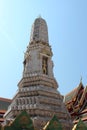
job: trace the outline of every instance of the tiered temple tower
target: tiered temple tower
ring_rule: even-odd
[[[18,91],[14,97],[12,102],[9,108],[4,117],[5,117],[5,120],[12,119],[14,119],[22,110],[26,110],[32,118],[35,128],[39,130],[42,129],[42,128],[46,123],[48,121],[52,118],[54,114],[56,114],[63,127],[64,130],[71,130],[72,124],[70,116],[63,102],[63,97],[59,92],[57,89],[58,87],[58,85],[54,77],[53,72],[52,50],[50,44],[49,46],[48,31],[47,25],[45,20],[40,17],[36,19],[35,19],[34,23],[32,27],[30,39],[30,42],[28,46],[24,56],[24,60],[23,64],[24,64],[23,76],[21,80],[18,84]]]

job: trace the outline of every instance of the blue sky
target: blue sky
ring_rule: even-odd
[[[87,82],[87,28],[87,0],[33,0],[0,0],[0,89],[1,87],[0,93],[0,97],[11,98],[14,96],[18,88],[17,86],[18,82],[22,79],[23,65],[24,53],[26,50],[27,45],[29,44],[31,27],[34,21],[39,15],[46,20],[48,27],[49,38],[49,42],[52,48],[53,53],[54,71],[54,75],[59,85],[58,91],[59,90],[61,94],[65,95],[66,94],[76,87],[80,83],[81,75],[82,77],[82,81],[84,86],[86,86]]]

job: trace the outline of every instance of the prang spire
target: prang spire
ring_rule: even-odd
[[[36,19],[35,19],[34,23],[33,23],[31,31],[30,42],[35,41],[42,41],[48,43],[49,41],[48,34],[48,30],[47,25],[45,20],[40,17]]]
[[[49,45],[48,34],[47,24],[46,24],[45,20],[40,17],[36,19],[35,20],[32,28],[30,42],[25,53],[24,58],[24,63],[23,76],[21,80],[19,81],[18,86],[18,90],[12,101],[11,105],[10,105],[8,110],[4,116],[6,121],[9,119],[14,120],[14,118],[18,116],[18,114],[24,110],[26,110],[29,114],[33,122],[35,130],[42,130],[46,123],[51,120],[54,114],[56,114],[63,127],[63,130],[71,130],[72,124],[71,118],[63,102],[63,96],[59,93],[58,88],[58,84],[54,76],[53,70],[53,66],[52,55],[53,57],[51,46]]]

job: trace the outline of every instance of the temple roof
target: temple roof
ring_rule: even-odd
[[[77,86],[79,87],[77,87],[72,91],[65,96],[65,102],[66,106],[70,113],[72,117],[73,123],[76,124],[77,124],[77,122],[78,124],[80,117],[83,122],[87,122],[87,85],[85,88],[82,83],[81,81],[80,84]],[[73,130],[77,130],[76,127],[78,125],[75,125],[73,129]]]
[[[10,99],[0,97],[0,110],[7,110],[7,109],[10,104],[12,100]]]
[[[79,82],[81,83],[77,86],[79,87],[77,87],[69,93],[66,95],[65,94],[64,100],[65,104],[66,104],[70,102],[75,99],[81,87],[83,87],[84,89],[82,82]]]
[[[86,97],[87,91],[87,85],[84,89],[82,96],[80,100],[81,104],[82,104],[85,98],[87,99],[87,95]]]

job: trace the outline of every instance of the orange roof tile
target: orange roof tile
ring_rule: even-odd
[[[87,117],[84,117],[80,119],[83,121],[87,121]],[[78,119],[79,120],[74,120],[73,123],[75,124],[80,120]]]
[[[83,117],[82,120],[85,121],[87,120],[87,117]]]
[[[1,102],[2,101],[11,102],[13,100],[11,99],[0,97]]]
[[[80,113],[84,113],[87,112],[87,108],[85,109]]]
[[[0,113],[5,113],[7,111],[5,110],[0,110]]]
[[[4,121],[4,119],[2,118],[0,118],[0,122]]]

